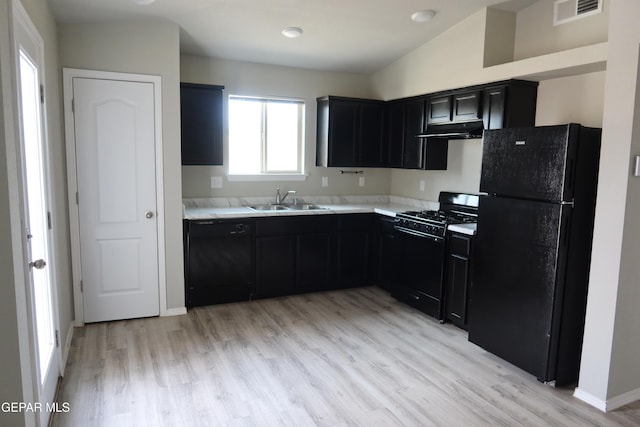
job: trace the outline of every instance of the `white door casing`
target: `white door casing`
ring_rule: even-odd
[[[26,249],[24,262],[27,274],[25,300],[27,307],[27,317],[31,338],[30,360],[34,381],[35,399],[43,409],[37,413],[36,425],[48,425],[58,379],[63,369],[59,336],[57,295],[54,246],[54,237],[51,224],[51,198],[49,163],[44,96],[44,42],[20,2],[16,0],[13,4],[13,58],[15,62],[19,142],[17,167],[19,171],[18,186],[21,190],[20,202],[23,218],[20,233]]]
[[[160,77],[68,69],[64,69],[65,123],[67,133],[67,156],[72,237],[72,250],[76,323],[91,322],[162,315],[166,312],[166,287],[164,269],[164,234],[160,84]]]

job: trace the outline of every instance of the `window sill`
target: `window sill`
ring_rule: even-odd
[[[227,175],[227,180],[231,182],[235,181],[238,182],[258,182],[281,181],[306,181],[308,174],[259,174],[257,175]]]

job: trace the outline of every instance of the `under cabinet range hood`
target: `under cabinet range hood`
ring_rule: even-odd
[[[455,123],[432,125],[428,125],[425,132],[415,136],[419,138],[436,138],[461,139],[482,138],[484,127],[483,121],[479,120],[478,121]]]

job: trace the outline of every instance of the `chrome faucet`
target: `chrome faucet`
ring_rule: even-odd
[[[297,200],[295,197],[296,191],[293,190],[287,191],[287,193],[283,196],[280,195],[280,189],[278,186],[275,198],[275,202],[278,206],[279,205],[285,200],[287,196],[291,194],[294,195],[294,204],[297,204]]]

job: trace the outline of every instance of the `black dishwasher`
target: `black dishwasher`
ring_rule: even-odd
[[[186,285],[186,307],[192,307],[246,300],[250,298],[254,283],[253,262],[253,222],[245,220],[189,220],[186,229],[185,261]]]

